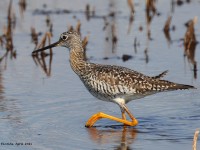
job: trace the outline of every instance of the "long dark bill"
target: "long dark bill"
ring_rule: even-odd
[[[43,51],[47,49],[48,49],[58,46],[60,42],[58,41],[54,43],[49,45],[49,46],[44,47],[33,51],[32,54]]]

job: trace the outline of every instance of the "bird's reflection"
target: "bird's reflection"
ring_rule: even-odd
[[[99,144],[105,144],[113,142],[116,143],[114,147],[115,150],[129,150],[133,149],[129,146],[135,141],[138,131],[134,128],[132,128],[124,126],[115,126],[113,129],[112,126],[110,126],[102,129],[94,128],[88,128],[87,130],[89,134],[91,140]]]

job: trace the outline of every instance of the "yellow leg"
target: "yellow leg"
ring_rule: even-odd
[[[92,127],[95,123],[97,121],[100,119],[105,118],[113,120],[119,122],[123,123],[125,125],[131,126],[135,126],[139,123],[138,122],[134,117],[129,117],[133,120],[131,121],[129,121],[125,119],[122,119],[109,115],[102,112],[100,112],[95,114],[87,121],[87,122],[85,126],[86,127]],[[125,113],[123,114],[122,112],[122,117],[125,117]],[[130,115],[129,112],[127,112],[129,116]],[[132,114],[131,116],[133,116]]]

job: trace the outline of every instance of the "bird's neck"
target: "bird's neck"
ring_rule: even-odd
[[[71,47],[70,50],[70,63],[71,67],[75,73],[79,75],[84,74],[84,73],[86,70],[86,63],[87,65],[86,59],[85,52],[83,48],[81,47],[83,46],[74,46],[76,47]]]

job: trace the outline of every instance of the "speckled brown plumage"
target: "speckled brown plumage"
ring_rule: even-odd
[[[192,88],[192,86],[179,84],[159,79],[161,78],[150,77],[124,67],[118,66],[104,65],[89,63],[84,64],[86,65],[87,70],[84,75],[85,76],[79,76],[81,80],[82,80],[84,84],[91,93],[93,95],[98,98],[102,100],[112,101],[114,99],[118,97],[125,99],[126,103],[131,100],[141,98],[158,92],[165,91],[181,89],[185,89]]]

